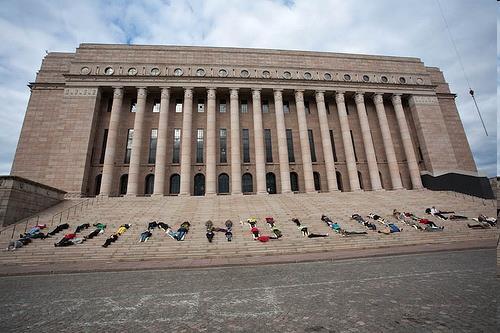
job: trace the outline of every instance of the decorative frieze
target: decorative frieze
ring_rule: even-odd
[[[90,96],[97,96],[98,90],[98,88],[65,88],[64,91],[64,96]]]
[[[425,105],[438,105],[438,100],[437,96],[432,96],[416,95],[412,95],[410,99],[409,100],[410,105],[420,104],[420,105],[424,104]]]

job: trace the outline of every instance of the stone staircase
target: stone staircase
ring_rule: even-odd
[[[467,220],[449,221],[433,220],[439,225],[445,226],[445,231],[431,233],[418,231],[401,223],[396,223],[404,232],[388,235],[369,232],[368,236],[344,237],[333,233],[320,219],[321,214],[325,213],[347,230],[368,231],[350,218],[350,214],[357,213],[365,216],[371,212],[377,213],[394,222],[391,215],[393,209],[413,212],[420,216],[425,216],[424,209],[433,205],[444,210],[453,210],[463,215],[476,218],[480,212],[490,216],[496,215],[496,201],[476,198],[452,192],[416,191],[401,190],[397,191],[276,195],[193,197],[164,197],[112,198],[99,200],[91,205],[83,199],[67,200],[40,213],[39,223],[52,224],[51,229],[61,221],[70,223],[70,232],[79,224],[101,222],[107,224],[106,232],[82,244],[63,248],[54,247],[54,243],[69,231],[64,231],[51,238],[43,240],[36,239],[30,244],[13,252],[0,250],[0,265],[24,265],[50,263],[66,263],[103,261],[108,262],[180,259],[204,259],[236,257],[265,256],[276,254],[299,254],[351,249],[365,249],[396,246],[461,242],[471,240],[490,241],[498,236],[497,229],[475,230],[467,228]],[[139,236],[150,220],[160,220],[177,229],[182,221],[189,220],[192,224],[184,242],[175,241],[158,229],[147,243],[139,243]],[[263,234],[269,234],[271,230],[264,220],[264,216],[273,216],[284,236],[280,239],[262,243],[253,240],[246,222],[242,225],[238,222],[252,216],[259,218],[258,226]],[[224,227],[224,221],[230,218],[233,222],[233,242],[227,242],[223,233],[216,233],[213,243],[207,243],[204,222],[210,218],[216,226]],[[291,221],[291,217],[297,217],[315,233],[329,233],[330,237],[309,239],[303,237]],[[107,237],[116,231],[119,225],[130,222],[133,226],[108,248],[101,247]],[[0,245],[5,248],[11,239],[12,231],[11,227],[0,233]],[[16,226],[15,238],[24,230],[25,225],[21,223]],[[93,227],[81,232],[82,236],[92,232]],[[73,213],[66,209],[80,203]],[[62,211],[62,217],[53,218],[54,214]]]

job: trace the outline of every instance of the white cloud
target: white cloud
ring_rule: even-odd
[[[486,122],[491,136],[485,138],[468,92],[468,88],[435,0],[387,0],[369,1],[363,0],[233,1],[221,0],[163,1],[159,0],[139,1],[22,1],[4,2],[0,8],[0,43],[10,46],[0,49],[0,86],[4,89],[0,109],[0,117],[7,120],[0,125],[0,145],[3,149],[0,155],[0,175],[9,172],[6,166],[10,165],[29,94],[25,84],[34,79],[45,51],[72,51],[82,42],[201,45],[273,48],[373,54],[413,56],[421,58],[426,65],[440,67],[448,81],[452,91],[458,94],[457,105],[479,169],[486,169],[490,176],[495,175],[496,137],[496,83],[495,71],[497,51],[495,47],[496,29],[495,2],[487,0],[440,0]]]

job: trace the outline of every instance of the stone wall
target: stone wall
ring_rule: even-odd
[[[37,213],[45,209],[58,203],[64,199],[65,192],[58,189],[54,188],[19,177],[13,176],[0,176],[0,227],[8,225]]]

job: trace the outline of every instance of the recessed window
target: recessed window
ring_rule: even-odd
[[[101,154],[100,158],[99,163],[102,164],[104,163],[106,147],[107,143],[108,133],[108,129],[105,129],[104,131],[102,145],[101,150]]]
[[[400,77],[399,80],[400,83],[405,84],[406,83],[406,79],[404,77]]]
[[[221,77],[225,77],[229,74],[228,73],[226,69],[220,69],[218,73],[219,76]]]
[[[81,70],[81,74],[86,75],[90,74],[91,71],[89,67],[82,67]]]
[[[350,81],[351,80],[351,76],[348,74],[344,74],[344,80],[346,81]]]
[[[130,112],[134,112],[135,114],[137,107],[137,100],[133,99],[132,101],[131,99]]]
[[[310,150],[311,160],[313,162],[317,162],[317,160],[315,148],[313,133],[312,129],[308,129],[308,134]]]
[[[182,76],[183,74],[183,70],[180,68],[176,68],[174,71],[174,75],[177,76]]]
[[[247,113],[248,111],[248,105],[247,100],[241,100],[240,105],[240,112],[243,113]]]
[[[368,75],[363,75],[363,81],[368,82],[370,79]]]
[[[220,163],[227,163],[227,129],[223,128],[222,127],[219,131],[219,138],[220,158]]]
[[[286,135],[287,145],[288,157],[289,163],[294,163],[295,161],[294,153],[293,142],[292,129],[286,129]]]
[[[151,164],[155,164],[156,160],[157,139],[158,135],[158,129],[154,128],[152,130],[151,128],[150,139],[149,150],[148,163]]]
[[[114,99],[110,98],[109,97],[107,105],[107,109],[106,112],[111,112],[112,110],[113,100]]]
[[[381,79],[381,80],[383,83],[387,83],[388,82],[388,78],[386,76],[382,76]]]
[[[153,106],[152,112],[155,113],[159,113],[160,111],[160,100],[155,100]]]
[[[329,73],[325,73],[324,75],[324,79],[327,80],[332,80],[332,75]]]
[[[249,71],[247,70],[241,70],[240,75],[241,77],[245,78],[249,77]]]
[[[172,163],[179,163],[180,159],[180,154],[181,134],[181,129],[179,128],[174,128],[173,143],[173,148]]]
[[[196,151],[196,163],[203,163],[203,159],[204,151],[203,153],[204,143],[204,129],[198,127],[197,132]]]
[[[265,70],[262,72],[262,76],[265,78],[269,78],[271,77],[271,73],[267,70]]]
[[[310,106],[309,101],[304,101],[304,104],[305,112],[308,114],[312,113],[310,111]]]
[[[129,68],[127,72],[129,74],[127,75],[133,76],[137,75],[138,72],[136,68],[134,67],[130,68]]]
[[[312,74],[309,72],[305,72],[304,75],[303,75],[306,80],[308,80],[312,79]]]
[[[175,110],[176,113],[182,113],[183,104],[181,99],[176,99]]]
[[[197,110],[199,112],[204,112],[205,101],[202,99],[198,99]]]
[[[198,68],[196,71],[196,75],[199,76],[205,76],[206,73],[204,69],[202,68]]]
[[[219,112],[221,113],[225,113],[227,110],[226,100],[225,99],[221,99],[219,105]]]
[[[158,68],[152,68],[150,72],[152,74],[150,75],[157,76],[160,74],[160,69]]]
[[[106,69],[105,67],[104,74],[107,75],[113,75],[114,73],[114,69],[111,67],[107,67]]]
[[[132,148],[132,144],[133,140],[134,129],[128,129],[127,136],[126,146],[126,150],[125,154],[124,161],[125,164],[129,164],[130,162]]]
[[[243,155],[243,163],[250,163],[250,147],[249,130],[247,129],[242,129],[242,135]]]
[[[265,113],[269,113],[269,101],[267,100],[263,100],[262,103],[262,112]]]
[[[264,129],[264,135],[265,151],[266,163],[271,163],[273,162],[272,151],[272,146],[271,129]]]
[[[286,113],[290,113],[290,109],[289,102],[287,101],[283,101],[283,112]]]

